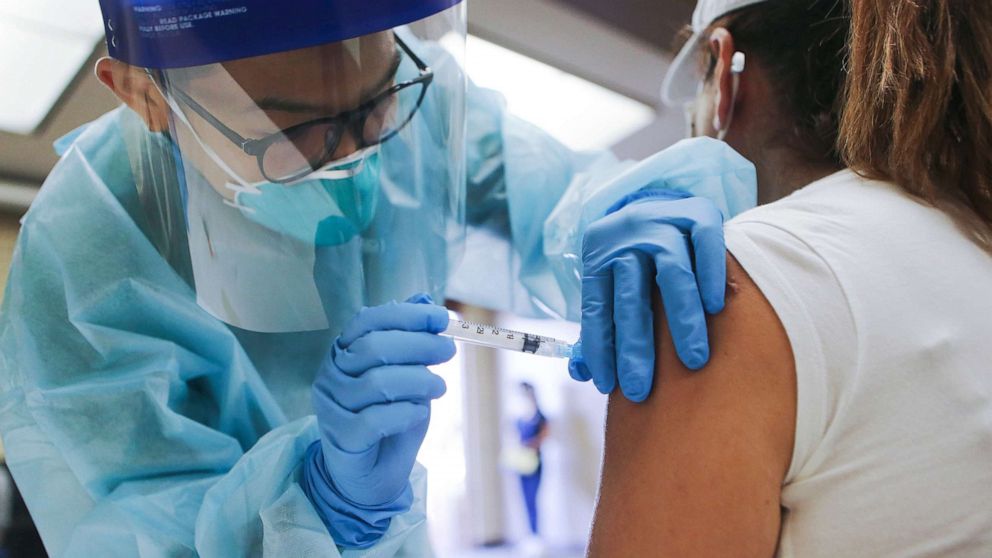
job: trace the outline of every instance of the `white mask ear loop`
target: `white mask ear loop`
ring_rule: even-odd
[[[705,87],[704,81],[701,78],[697,83],[696,95],[690,100],[684,102],[683,107],[685,122],[685,128],[686,138],[692,138],[696,137],[696,115],[698,99],[703,92]]]
[[[292,185],[298,182],[317,179],[338,180],[352,178],[363,172],[368,159],[379,152],[381,145],[375,145],[355,152],[344,158],[332,161],[323,167],[306,176],[301,179],[290,184]]]
[[[220,158],[213,149],[204,142],[195,129],[184,112],[172,96],[162,89],[154,78],[150,71],[146,69],[146,73],[156,88],[165,100],[167,104],[177,117],[187,128],[194,139],[207,156],[224,172],[232,179],[243,187],[251,190],[252,186],[248,181],[244,179]]]
[[[280,187],[292,187],[305,182],[316,180],[342,180],[352,178],[363,171],[369,158],[378,153],[381,146],[377,145],[360,150],[345,158],[330,163],[326,166],[292,182],[281,184]],[[224,199],[223,203],[231,207],[254,214],[256,210],[240,203],[240,195],[262,195],[261,187],[272,184],[271,182],[260,182],[260,183],[241,186],[229,183],[224,186],[228,189],[235,192],[235,201]],[[343,169],[337,169],[343,165],[347,167]]]
[[[685,122],[685,138],[691,138],[695,137],[695,101],[690,102],[684,102],[683,107]]]
[[[719,126],[718,134],[717,136],[720,141],[724,140],[728,132],[733,119],[736,102],[740,84],[740,75],[744,72],[746,64],[746,55],[742,52],[738,51],[733,55],[731,64],[732,84],[732,93],[730,109],[726,122]]]

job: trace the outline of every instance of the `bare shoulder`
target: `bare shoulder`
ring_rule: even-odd
[[[659,304],[655,303],[657,353],[654,391],[645,403],[637,405],[616,394],[610,398],[603,479],[590,550],[592,556],[773,556],[780,527],[779,493],[791,458],[795,430],[796,392],[795,366],[788,337],[772,307],[736,260],[728,256],[729,289],[725,311],[709,319],[712,361],[701,371],[693,372],[680,365]]]

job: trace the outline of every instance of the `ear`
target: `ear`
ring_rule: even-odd
[[[120,61],[105,57],[99,60],[96,65],[95,71],[97,78],[133,111],[141,117],[150,131],[155,132],[164,132],[169,130],[169,110],[168,105],[159,90],[143,70]]]
[[[713,78],[714,83],[717,89],[714,101],[716,105],[713,112],[714,116],[713,126],[716,131],[722,131],[729,121],[734,107],[732,61],[735,50],[733,37],[729,31],[721,26],[712,31],[709,40],[709,48],[716,61]]]

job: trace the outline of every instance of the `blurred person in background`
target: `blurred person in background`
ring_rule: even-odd
[[[539,405],[535,387],[527,382],[520,382],[517,397],[520,403],[515,422],[519,445],[517,449],[521,456],[517,458],[518,466],[516,472],[519,478],[528,521],[529,537],[523,542],[524,551],[529,555],[540,555],[543,551],[543,544],[540,537],[539,526],[538,494],[541,482],[544,465],[541,452],[541,448],[549,433],[549,424]]]

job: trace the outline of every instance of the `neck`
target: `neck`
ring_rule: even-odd
[[[842,166],[831,161],[811,157],[795,146],[801,141],[791,123],[795,118],[776,103],[770,101],[778,96],[760,64],[749,65],[750,80],[743,80],[734,119],[725,141],[747,159],[755,163],[758,181],[758,204],[766,204],[778,200],[809,184],[841,170]]]
[[[769,147],[764,149],[760,157],[755,157],[758,182],[758,201],[759,205],[770,203],[782,198],[811,183],[830,175],[843,168],[829,161],[812,162],[802,157],[793,149],[782,147]]]

